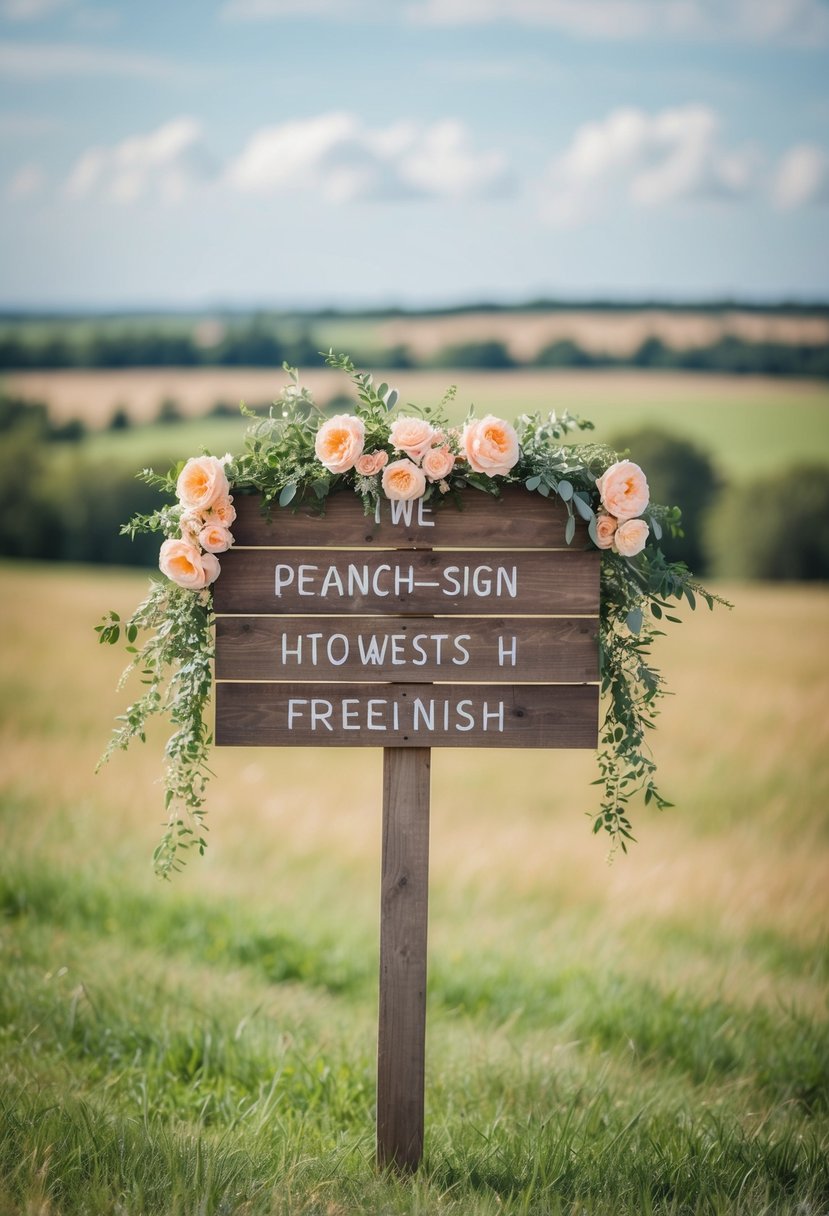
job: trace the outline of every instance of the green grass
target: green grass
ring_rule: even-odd
[[[384,377],[401,387],[405,399],[424,406],[437,400],[448,383],[458,382],[458,398],[452,410],[453,420],[461,422],[471,402],[480,414],[492,411],[509,418],[526,411],[570,409],[596,423],[598,439],[610,440],[617,432],[653,425],[691,439],[712,452],[727,477],[744,479],[801,461],[829,462],[829,386],[812,383],[687,375],[631,374],[616,372],[580,375],[512,372],[489,374],[464,372],[428,373],[388,373]],[[165,464],[207,448],[214,453],[240,450],[246,423],[242,418],[206,418],[178,424],[140,426],[127,431],[95,433],[83,447],[91,457],[113,461],[129,469],[148,463]],[[279,382],[271,374],[266,398],[275,392]],[[333,380],[329,392],[318,393],[324,403],[336,388]]]
[[[160,734],[95,777],[91,771],[123,696],[112,691],[120,659],[96,644],[90,627],[105,608],[129,609],[146,584],[141,575],[7,564],[2,569],[0,832],[0,1215],[233,1214],[447,1213],[451,1216],[732,1213],[816,1216],[829,1211],[829,890],[827,661],[818,641],[829,613],[829,591],[817,588],[730,588],[735,614],[702,614],[663,640],[661,656],[673,690],[655,744],[676,811],[636,815],[640,844],[608,868],[603,843],[590,835],[592,759],[584,753],[434,753],[426,1151],[422,1170],[411,1180],[376,1172],[373,1157],[380,772],[379,753],[226,749],[216,754],[209,854],[167,885],[151,878],[148,858],[160,827]]]

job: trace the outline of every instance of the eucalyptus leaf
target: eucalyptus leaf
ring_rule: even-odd
[[[399,394],[396,389],[392,389],[386,398],[386,407],[390,412],[395,406],[399,399]]]
[[[288,505],[292,502],[296,495],[298,488],[296,482],[289,482],[284,486],[279,495],[278,503],[280,507],[284,507]]]
[[[570,515],[568,518],[565,529],[565,540],[568,545],[570,545],[574,539],[576,527],[576,521],[574,516]]]
[[[571,500],[574,492],[572,483],[567,480],[561,480],[558,484],[558,494],[561,499],[566,502]]]
[[[643,622],[643,614],[641,608],[637,607],[627,614],[626,623],[631,632],[635,634],[639,634],[641,630]]]

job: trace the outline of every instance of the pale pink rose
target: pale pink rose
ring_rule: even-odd
[[[355,463],[355,469],[357,473],[363,476],[371,476],[379,472],[388,462],[388,454],[382,450],[378,450],[372,453],[361,455]]]
[[[331,472],[337,474],[345,473],[353,467],[363,451],[365,432],[364,422],[359,417],[352,415],[337,415],[322,424],[317,433],[315,441],[315,451],[318,459]]]
[[[455,462],[455,456],[448,447],[439,447],[428,450],[422,459],[422,468],[429,480],[434,482],[443,479],[451,472]]]
[[[621,523],[615,531],[614,540],[614,550],[626,558],[634,556],[643,550],[647,541],[649,533],[648,523],[641,519],[632,519]]]
[[[640,516],[649,504],[649,489],[644,473],[639,466],[627,459],[615,463],[597,480],[596,484],[601,496],[602,503],[606,510],[621,522]]]
[[[434,428],[424,419],[403,416],[396,419],[390,428],[389,439],[392,445],[397,449],[404,452],[410,459],[419,462],[431,446],[435,435]]]
[[[234,544],[234,539],[228,528],[218,523],[207,523],[199,533],[198,538],[199,543],[204,550],[209,553],[219,553],[227,551]]]
[[[513,427],[507,422],[488,414],[484,419],[470,421],[464,428],[462,439],[463,450],[470,466],[474,471],[492,476],[507,474],[517,461],[519,456],[519,444],[517,435]]]
[[[426,479],[423,470],[410,460],[404,458],[387,465],[383,472],[382,479],[382,486],[387,498],[402,500],[415,499],[420,497],[424,494],[426,486]]]
[[[219,562],[213,554],[207,553],[202,554],[196,547],[185,540],[168,539],[162,543],[159,558],[159,567],[165,575],[180,586],[189,589],[198,590],[212,583],[219,574]]]
[[[208,518],[207,522],[217,523],[229,528],[236,518],[236,511],[233,505],[233,497],[228,495],[219,499],[211,505],[207,513]]]
[[[178,497],[183,506],[197,510],[204,510],[220,499],[229,496],[229,486],[222,462],[217,457],[203,456],[189,459],[178,476],[176,489]]]
[[[213,553],[206,552],[201,555],[201,560],[205,575],[205,587],[210,585],[218,578],[220,571],[220,564],[217,557]]]
[[[600,511],[596,519],[596,543],[598,548],[603,549],[609,549],[613,547],[614,537],[618,527],[618,520],[613,516]]]

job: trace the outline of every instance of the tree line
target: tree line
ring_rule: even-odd
[[[648,336],[631,353],[612,353],[588,349],[571,339],[561,338],[544,345],[531,359],[519,360],[502,340],[490,339],[447,345],[428,356],[417,356],[406,344],[399,344],[354,355],[356,363],[393,369],[440,368],[507,370],[519,367],[556,368],[629,368],[829,378],[829,344],[750,341],[732,334],[725,334],[710,343],[686,347],[671,346],[656,336]],[[42,336],[28,335],[25,330],[0,332],[0,370],[112,369],[142,367],[281,367],[284,361],[299,367],[318,362],[318,344],[310,333],[282,334],[264,319],[257,318],[228,328],[216,342],[205,346],[196,333],[131,326],[122,330],[91,328],[71,337],[57,332]]]

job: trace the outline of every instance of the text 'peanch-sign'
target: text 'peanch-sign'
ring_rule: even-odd
[[[470,490],[462,511],[451,501],[432,509],[421,502],[382,502],[375,517],[365,517],[360,501],[350,493],[332,497],[323,517],[308,510],[275,510],[272,522],[261,516],[259,498],[237,499],[236,548],[224,555],[222,574],[215,587],[217,740],[218,745],[428,747],[594,748],[597,742],[599,553],[586,549],[580,534],[570,547],[564,541],[566,513],[560,504],[511,488],[498,499]]]

